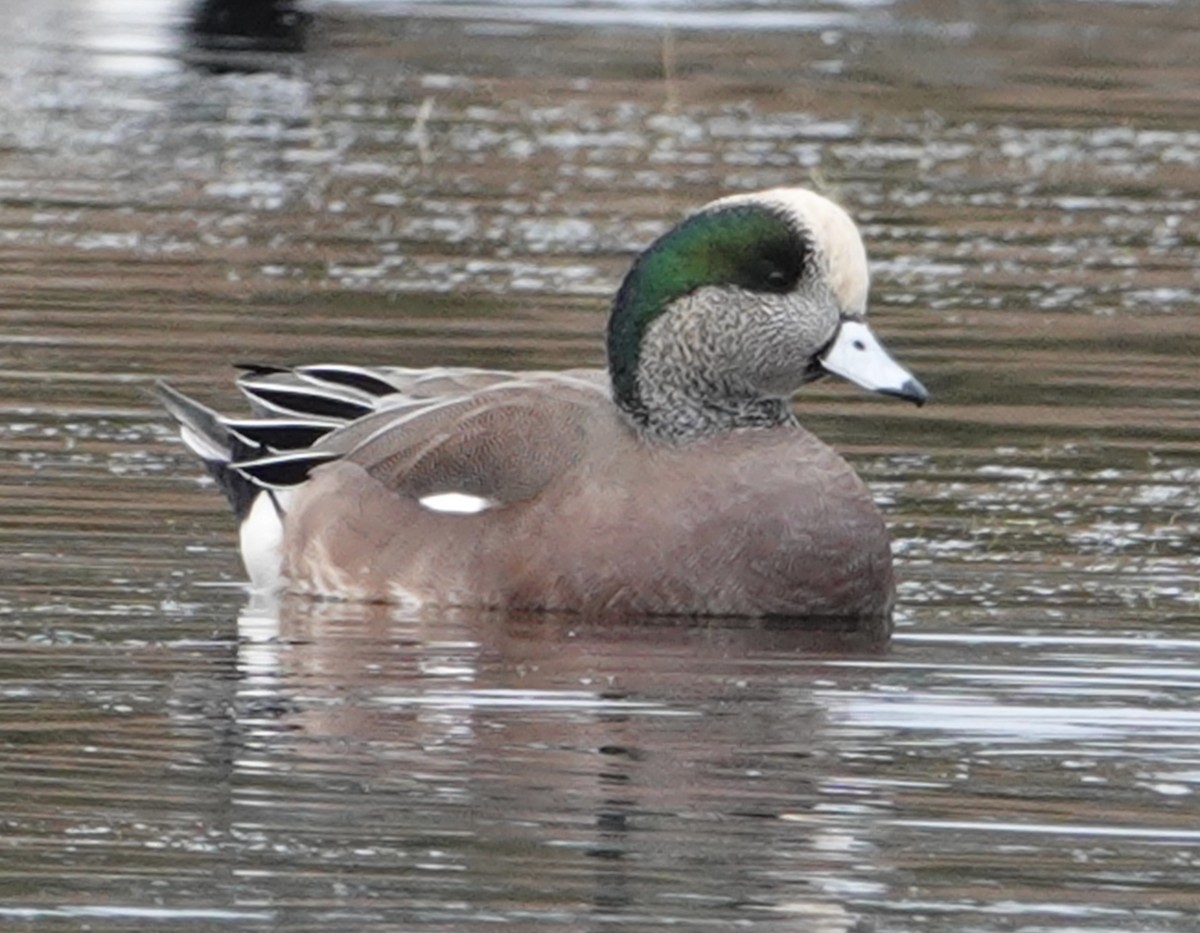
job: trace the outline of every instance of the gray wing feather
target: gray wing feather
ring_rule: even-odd
[[[579,460],[593,414],[609,404],[605,383],[585,377],[540,373],[508,378],[457,396],[414,399],[364,418],[326,437],[317,446],[345,452],[346,458],[361,465],[377,480],[402,495],[418,498],[437,493],[460,492],[504,503],[530,498]]]

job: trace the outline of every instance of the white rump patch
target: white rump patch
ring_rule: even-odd
[[[274,590],[281,584],[281,548],[283,533],[283,519],[271,499],[272,493],[265,491],[255,497],[250,510],[239,529],[240,548],[243,561],[252,585],[256,590]],[[273,494],[281,509],[286,510],[290,492],[276,490]]]
[[[455,514],[475,514],[497,506],[497,502],[488,498],[460,492],[444,492],[421,497],[418,501],[421,506],[431,511]]]

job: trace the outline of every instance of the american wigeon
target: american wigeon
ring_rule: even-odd
[[[888,532],[867,488],[843,458],[799,425],[789,399],[802,386],[830,371],[875,391],[923,403],[926,390],[885,352],[865,323],[869,273],[861,238],[849,215],[829,200],[802,188],[782,188],[716,200],[682,221],[638,256],[615,296],[607,331],[608,370],[540,372],[311,366],[249,369],[237,380],[256,413],[251,419],[227,419],[163,384],[159,392],[187,444],[206,462],[241,521],[241,551],[254,586],[343,599],[531,609],[658,614],[889,618],[895,598]]]

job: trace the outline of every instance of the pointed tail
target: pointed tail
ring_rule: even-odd
[[[179,426],[181,439],[202,460],[229,502],[239,522],[245,518],[261,488],[232,466],[237,462],[263,456],[265,449],[247,442],[229,429],[221,417],[216,412],[160,380],[155,387],[157,397]]]

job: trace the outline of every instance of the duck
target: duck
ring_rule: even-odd
[[[848,212],[827,197],[799,186],[724,196],[693,211],[637,255],[612,299],[606,334],[607,368],[542,371],[354,366],[348,364],[248,365],[236,379],[251,408],[248,417],[224,416],[162,381],[156,391],[185,443],[204,463],[238,519],[240,549],[253,589],[327,599],[485,609],[649,616],[723,616],[891,622],[896,590],[889,532],[870,491],[846,460],[801,425],[792,401],[802,387],[831,373],[874,392],[923,405],[929,396],[923,385],[888,353],[866,322],[870,271],[862,238]]]

